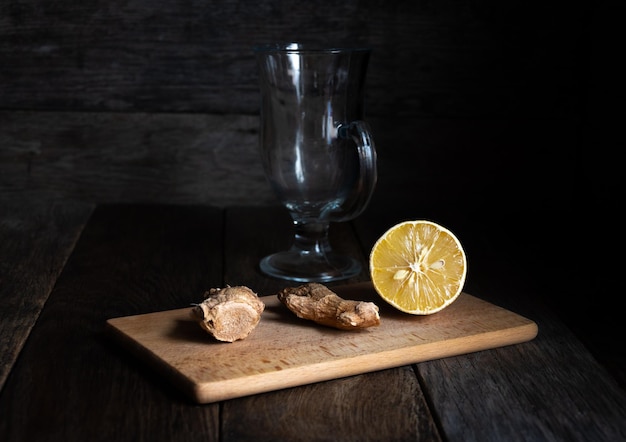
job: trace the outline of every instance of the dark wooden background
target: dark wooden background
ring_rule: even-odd
[[[253,2],[227,0],[170,2],[165,0],[67,1],[20,0],[3,2],[0,25],[2,70],[2,108],[9,109],[231,113],[255,114],[257,110],[257,75],[251,50],[255,44],[279,41],[308,41],[326,45],[370,45],[374,50],[369,77],[369,115],[426,117],[531,117],[563,118],[579,116],[584,99],[589,59],[589,31],[593,18],[590,5],[581,0],[561,4],[550,0],[538,2],[482,0],[440,1],[321,1],[311,2],[264,0]]]
[[[94,200],[159,200],[224,204],[272,199],[271,194],[253,190],[258,183],[267,191],[255,154],[258,107],[257,72],[251,48],[256,44],[278,41],[305,41],[328,45],[367,45],[374,48],[368,75],[367,114],[375,127],[381,160],[381,185],[406,183],[415,189],[416,204],[446,202],[456,205],[473,198],[486,207],[495,204],[489,198],[498,193],[498,205],[506,209],[565,208],[580,202],[581,146],[594,109],[589,94],[603,85],[605,69],[595,50],[609,15],[585,0],[569,2],[481,1],[327,1],[307,2],[262,0],[257,2],[231,1],[64,1],[23,0],[3,2],[0,11],[0,84],[2,188],[14,192],[47,189],[50,194]],[[228,144],[229,133],[247,134],[244,145]],[[408,165],[413,173],[400,179],[394,169]],[[47,112],[68,112],[60,121],[52,121]],[[604,75],[594,76],[595,67]]]
[[[405,217],[432,219],[450,227],[466,242],[470,261],[488,247],[514,257],[557,308],[568,309],[572,326],[606,313],[607,307],[590,305],[584,297],[593,292],[610,300],[617,295],[610,270],[620,271],[602,253],[613,245],[604,235],[607,224],[593,224],[604,215],[611,220],[614,193],[621,183],[620,164],[609,157],[624,141],[614,138],[616,86],[621,81],[616,54],[621,17],[603,3],[589,0],[555,1],[446,0],[442,1],[323,0],[307,2],[283,0],[234,1],[98,0],[7,0],[0,3],[0,201],[64,200],[93,202],[191,204],[223,206],[276,203],[261,171],[257,151],[259,96],[252,46],[277,41],[313,42],[325,45],[369,45],[373,50],[367,81],[367,115],[373,127],[379,155],[380,178],[372,206],[405,207]],[[601,262],[603,272],[589,272]],[[589,252],[600,243],[600,252]]]
[[[375,130],[381,169],[380,189],[386,200],[409,188],[413,204],[457,206],[459,211],[492,209],[496,211],[561,210],[581,205],[581,197],[589,198],[588,186],[609,187],[613,182],[582,181],[597,166],[582,144],[605,134],[598,117],[607,95],[607,72],[612,72],[605,37],[616,17],[589,0],[528,2],[522,1],[326,1],[308,2],[261,0],[254,3],[234,0],[173,2],[161,0],[115,1],[20,0],[2,2],[0,13],[0,189],[13,194],[76,198],[97,202],[154,201],[224,205],[274,201],[261,173],[256,152],[259,96],[252,47],[257,44],[278,41],[302,41],[330,45],[368,45],[374,49],[368,74],[367,114]]]

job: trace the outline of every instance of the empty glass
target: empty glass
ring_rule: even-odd
[[[260,268],[265,274],[284,279],[305,282],[326,282],[349,278],[359,274],[362,266],[355,259],[334,252],[329,242],[328,233],[330,223],[348,221],[358,216],[368,204],[377,180],[376,151],[368,125],[364,120],[364,85],[370,53],[369,48],[313,48],[295,43],[255,48],[260,77],[261,105],[260,152],[265,173],[280,202],[286,207],[292,217],[295,230],[294,241],[290,249],[267,256],[260,261]]]

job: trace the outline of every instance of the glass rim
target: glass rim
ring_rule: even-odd
[[[296,42],[290,42],[286,43],[273,43],[254,46],[253,50],[257,53],[267,53],[271,52],[284,53],[310,53],[327,54],[353,52],[371,52],[371,48],[364,46],[322,46]]]

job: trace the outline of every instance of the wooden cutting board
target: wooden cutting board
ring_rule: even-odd
[[[173,310],[109,319],[106,327],[120,342],[149,363],[194,402],[207,403],[343,377],[440,358],[500,347],[532,340],[539,333],[535,322],[512,312],[464,293],[442,311],[428,316],[416,316],[403,313],[389,306],[377,296],[369,282],[332,288],[343,298],[373,301],[380,307],[381,325],[358,331],[341,331],[298,318],[279,302],[276,296],[261,297],[266,306],[259,324],[246,339],[230,343],[218,342],[190,318],[191,307]]]

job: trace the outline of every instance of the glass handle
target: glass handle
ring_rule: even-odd
[[[360,167],[358,180],[352,193],[339,210],[332,213],[330,221],[335,222],[341,222],[353,219],[360,215],[367,206],[370,200],[377,181],[377,160],[375,144],[371,135],[371,131],[368,124],[360,119],[347,124],[341,125],[337,128],[338,137],[344,139],[350,138],[355,142],[359,158],[359,163]]]

